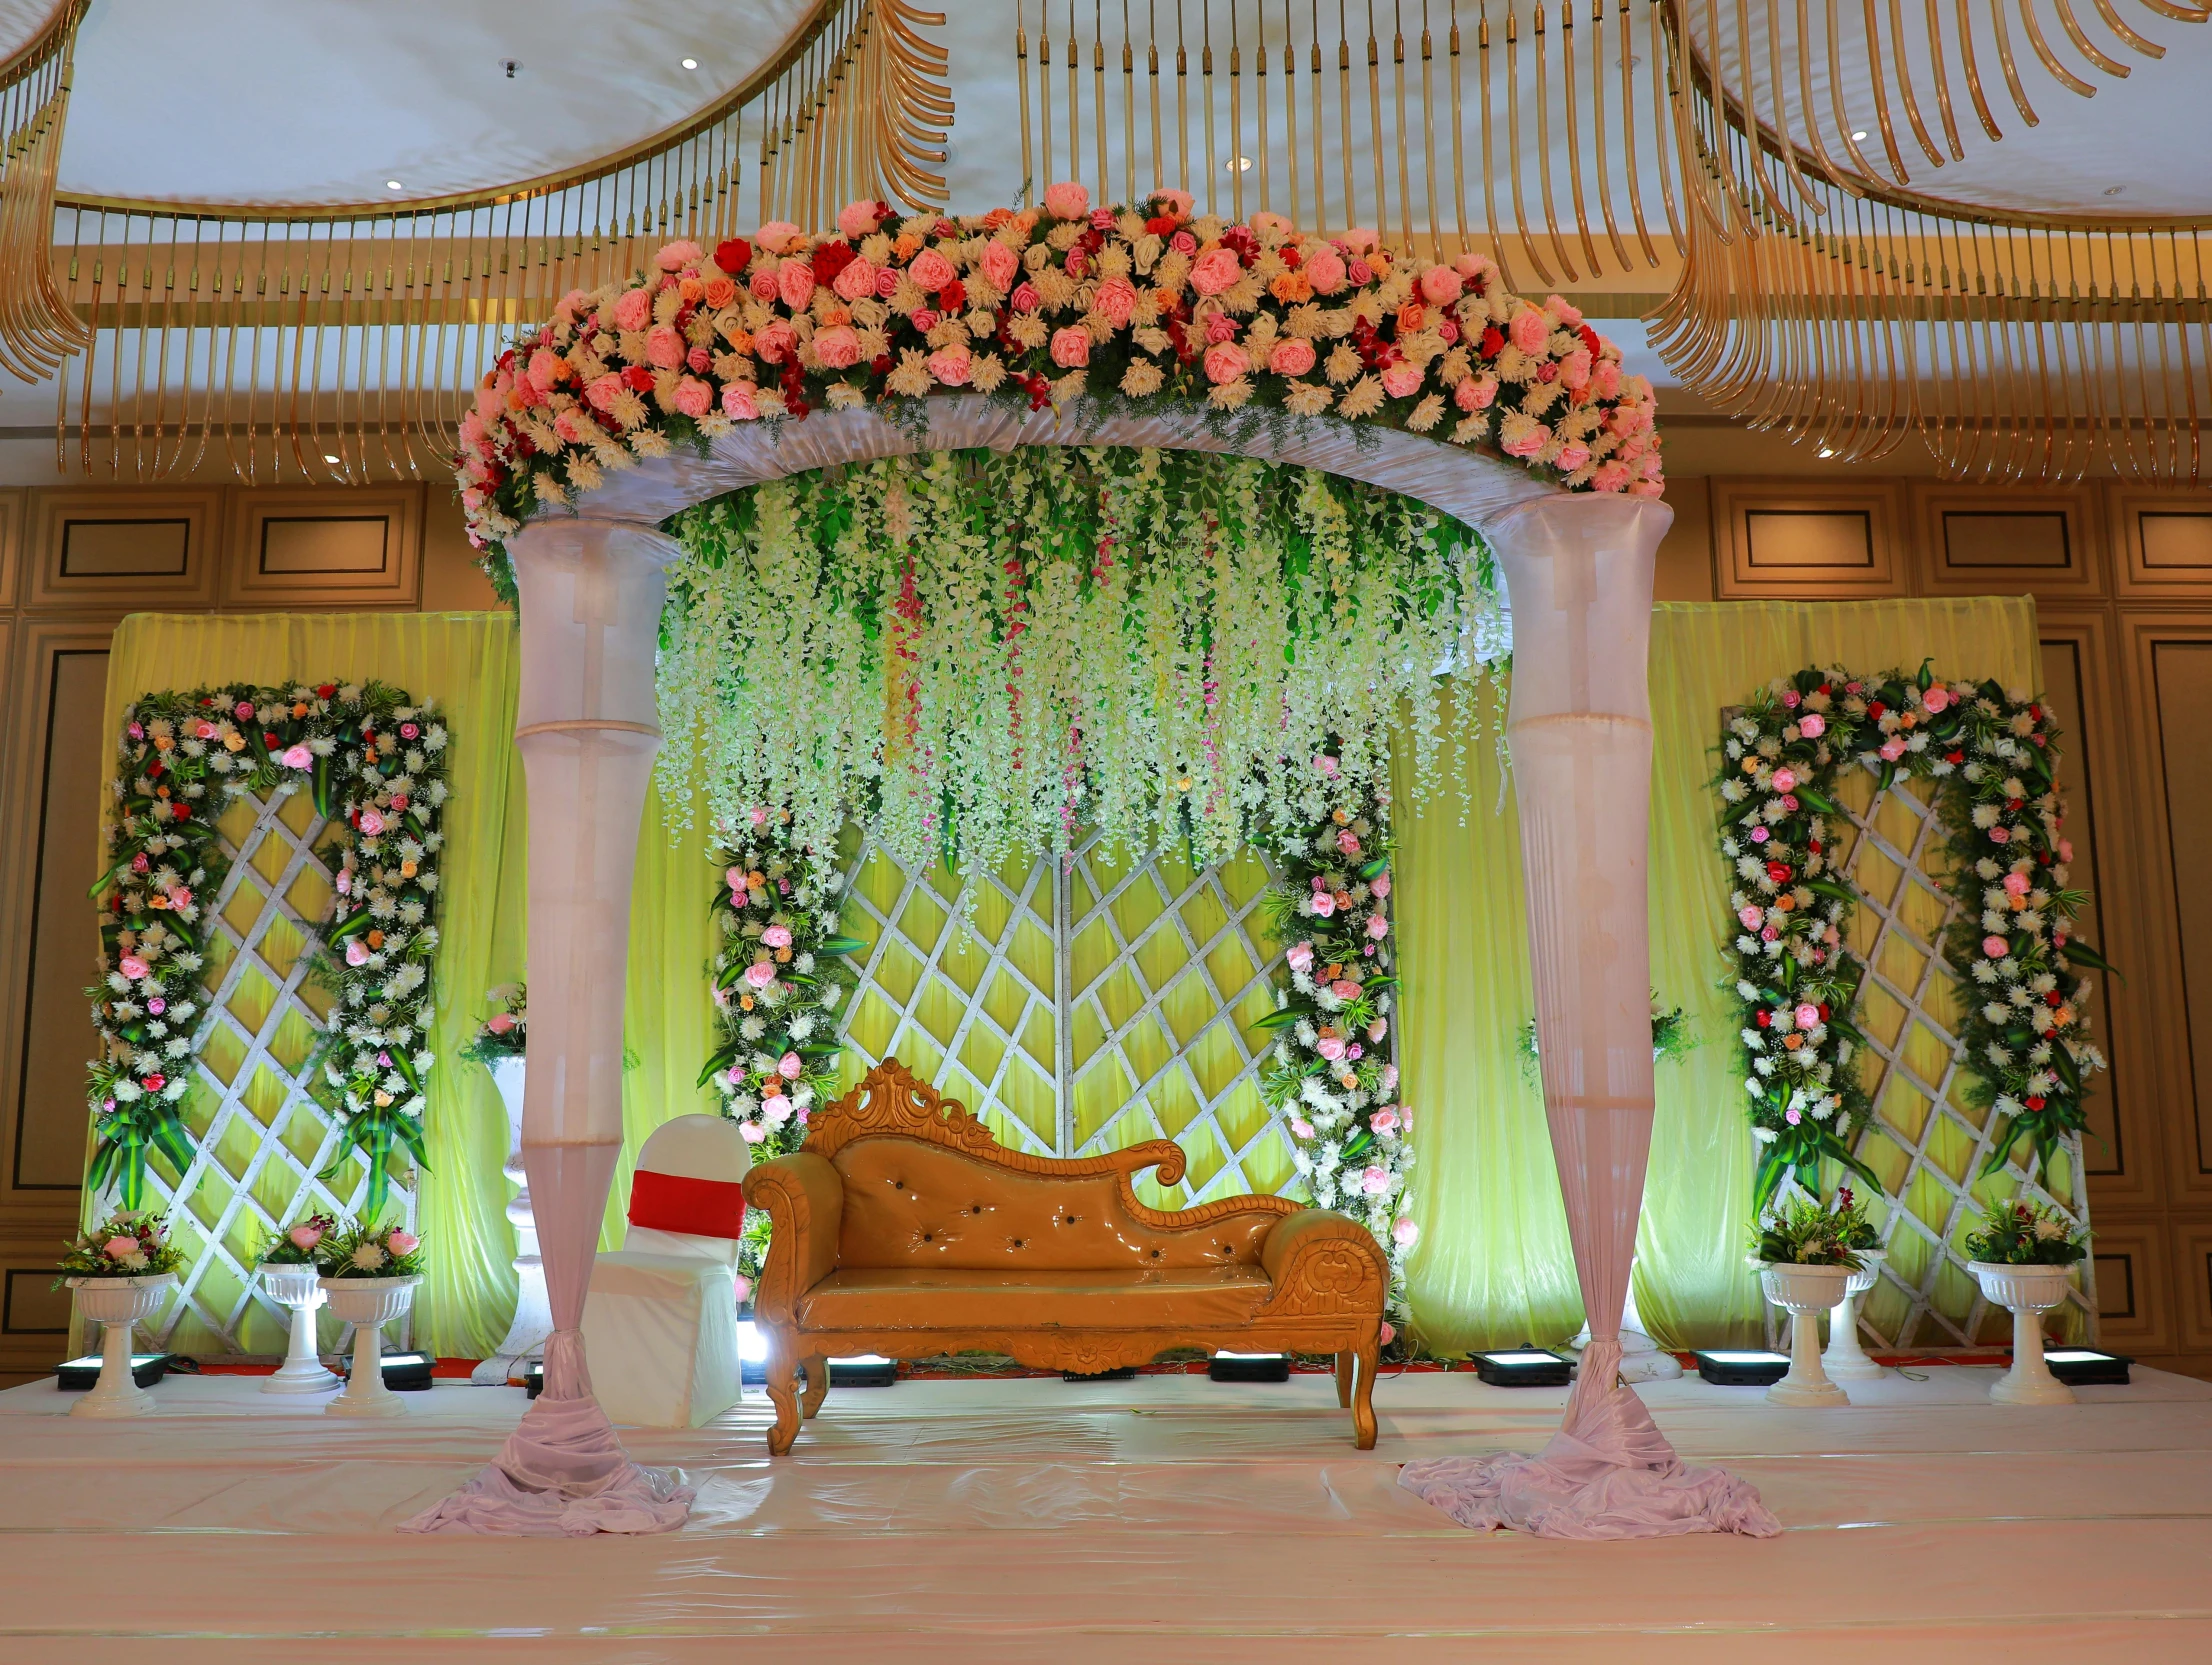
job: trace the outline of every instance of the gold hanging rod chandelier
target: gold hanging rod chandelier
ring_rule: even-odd
[[[83,335],[57,377],[57,463],[61,468],[154,481],[188,473],[220,455],[242,480],[416,478],[448,451],[472,389],[512,329],[545,313],[564,293],[625,275],[671,238],[721,240],[773,218],[818,228],[854,196],[881,197],[918,209],[943,205],[943,144],[954,113],[943,47],[929,36],[944,20],[897,0],[820,0],[778,52],[743,84],[694,115],[611,156],[521,182],[397,204],[190,204],[51,191],[46,222],[60,233],[46,268],[63,310]],[[12,314],[0,304],[0,363]]]

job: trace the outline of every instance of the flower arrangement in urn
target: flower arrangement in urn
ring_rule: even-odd
[[[1965,1247],[1972,1260],[1993,1265],[2032,1265],[2065,1266],[2081,1261],[2088,1253],[2086,1233],[2078,1230],[2054,1210],[2017,1198],[2011,1202],[1991,1204],[1985,1212],[1981,1230],[1966,1237]]]
[[[527,991],[525,983],[501,984],[487,991],[487,998],[495,1008],[460,1050],[461,1057],[488,1067],[505,1058],[523,1058],[526,1053],[527,1029]]]
[[[318,1252],[323,1241],[336,1227],[334,1216],[318,1212],[274,1233],[258,1257],[258,1263],[265,1265],[314,1265],[318,1263]]]
[[[156,1211],[118,1210],[96,1226],[74,1237],[58,1263],[57,1289],[73,1278],[137,1278],[172,1273],[182,1265],[183,1255],[166,1239],[166,1217]]]
[[[315,1262],[323,1278],[391,1278],[420,1276],[424,1270],[420,1252],[420,1237],[396,1223],[376,1226],[354,1222],[323,1236],[315,1247]]]
[[[1861,1266],[1860,1252],[1874,1248],[1876,1233],[1848,1188],[1839,1194],[1837,1208],[1826,1208],[1808,1198],[1791,1198],[1753,1229],[1752,1254],[1758,1262],[1771,1265],[1840,1267],[1855,1270]]]

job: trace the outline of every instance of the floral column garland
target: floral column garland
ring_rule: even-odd
[[[339,1002],[317,1060],[345,1124],[340,1151],[360,1147],[369,1166],[365,1216],[373,1219],[388,1195],[390,1154],[396,1144],[421,1163],[424,1082],[435,1060],[428,1044],[448,735],[438,711],[386,685],[243,686],[144,695],[126,712],[106,844],[108,866],[91,891],[100,906],[102,980],[88,991],[103,1050],[88,1079],[98,1138],[90,1179],[95,1192],[114,1180],[128,1209],[141,1206],[147,1148],[159,1149],[181,1172],[192,1156],[180,1109],[208,1023],[203,1011],[207,903],[221,890],[227,868],[214,825],[231,799],[250,792],[266,798],[307,790],[342,847],[332,914],[319,933]]]
[[[1810,1188],[1825,1157],[1879,1183],[1848,1147],[1871,1109],[1852,1062],[1865,1037],[1852,1021],[1865,968],[1841,944],[1856,895],[1832,860],[1842,813],[1832,797],[1839,771],[1855,763],[1877,769],[1882,788],[1900,776],[1936,780],[1952,863],[1947,883],[1961,910],[1945,948],[1965,1006],[1959,1038],[1981,1102],[2005,1120],[1985,1173],[2000,1169],[2022,1137],[2046,1166],[2064,1138],[2084,1127],[2085,1077],[2105,1064],[2085,1035],[2082,1011],[2091,990],[2073,966],[2106,967],[2097,952],[2073,938],[2073,921],[2089,898],[2067,884],[2073,847],[2061,834],[2063,806],[2054,785],[2058,734],[2044,705],[1992,682],[1936,681],[1926,668],[1861,678],[1838,667],[1803,670],[1756,693],[1723,734],[1721,846],[1735,877],[1737,983],[1754,1136],[1761,1146],[1754,1204],[1763,1211],[1791,1170]]]
[[[1410,1212],[1410,1113],[1394,1099],[1399,1077],[1388,1046],[1397,982],[1390,915],[1388,792],[1339,790],[1339,803],[1306,835],[1283,844],[1280,880],[1269,890],[1263,916],[1286,948],[1287,978],[1277,989],[1277,1008],[1259,1026],[1276,1034],[1273,1063],[1262,1079],[1263,1097],[1284,1119],[1294,1141],[1294,1158],[1317,1206],[1345,1211],[1366,1224],[1382,1245],[1392,1272],[1391,1311],[1404,1314],[1404,1262],[1419,1234]],[[1342,771],[1334,754],[1314,757],[1314,775],[1325,784],[1337,782]]]

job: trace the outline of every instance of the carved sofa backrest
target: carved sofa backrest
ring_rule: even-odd
[[[1280,1198],[1233,1198],[1174,1213],[1151,1209],[1133,1195],[1131,1174],[1155,1165],[1166,1184],[1181,1179],[1185,1161],[1180,1148],[1163,1140],[1088,1159],[1061,1161],[1008,1152],[967,1109],[916,1081],[894,1058],[875,1068],[850,1094],[814,1114],[805,1148],[830,1160],[843,1187],[837,1264],[856,1267],[930,1266],[956,1270],[1180,1269],[1257,1264],[1268,1232],[1299,1205]]]

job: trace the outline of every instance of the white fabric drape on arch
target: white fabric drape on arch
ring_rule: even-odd
[[[652,656],[673,542],[650,528],[694,501],[812,468],[917,450],[1047,443],[1234,450],[1338,473],[1408,495],[1480,527],[1499,551],[1516,620],[1516,668],[1508,735],[1519,786],[1545,1100],[1592,1338],[1561,1432],[1539,1457],[1442,1458],[1407,1466],[1403,1482],[1468,1525],[1509,1525],[1560,1536],[1637,1536],[1696,1530],[1778,1531],[1751,1488],[1715,1470],[1686,1470],[1618,1373],[1619,1331],[1653,1120],[1646,881],[1651,743],[1645,672],[1654,554],[1672,513],[1652,500],[1557,492],[1513,464],[1417,436],[1319,418],[1230,440],[1194,411],[1136,417],[1074,405],[1032,416],[967,395],[928,400],[919,426],[893,426],[869,409],[819,413],[802,423],[749,425],[714,442],[707,458],[663,457],[611,477],[576,518],[543,518],[510,542],[522,596],[523,685],[518,727],[530,787],[531,1043],[523,1141],[556,1330],[546,1346],[546,1390],[492,1466],[407,1527],[517,1534],[669,1530],[683,1522],[691,1495],[674,1477],[631,1464],[591,1394],[577,1328],[620,1135],[621,1018],[631,873],[648,772],[658,744]]]

